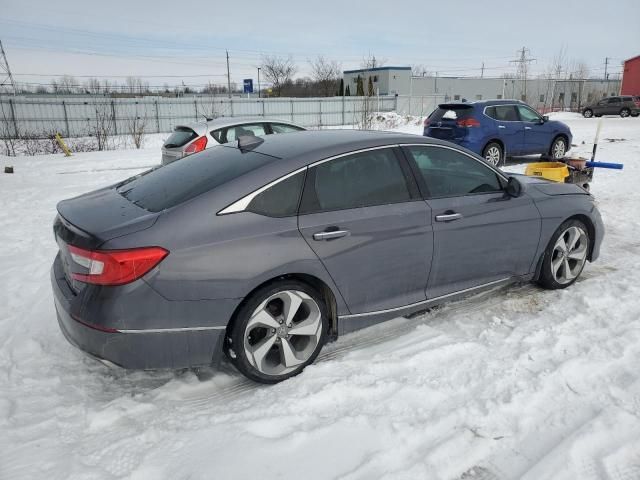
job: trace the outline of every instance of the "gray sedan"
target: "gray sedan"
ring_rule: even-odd
[[[71,343],[104,362],[134,369],[177,368],[217,364],[223,352],[244,375],[259,382],[274,383],[298,374],[314,360],[327,340],[394,317],[410,315],[448,300],[507,283],[533,281],[550,290],[568,287],[579,277],[586,262],[598,258],[604,228],[592,195],[577,186],[517,175],[507,176],[467,150],[437,139],[390,133],[335,130],[241,139],[238,145],[220,146],[91,193],[59,203],[54,229],[59,248],[51,276],[60,327]]]
[[[164,143],[162,149],[162,165],[167,164],[184,157],[218,145],[236,141],[241,136],[254,136],[261,137],[266,135],[296,132],[306,130],[302,127],[289,122],[273,118],[257,117],[221,117],[219,118],[176,126],[171,134]]]

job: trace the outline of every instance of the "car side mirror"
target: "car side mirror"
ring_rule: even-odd
[[[545,116],[542,116],[542,123],[548,122],[549,121],[549,117],[547,115],[543,115]]]
[[[523,189],[522,185],[517,178],[513,177],[509,177],[507,185],[505,190],[507,194],[511,197],[517,198],[522,195]]]

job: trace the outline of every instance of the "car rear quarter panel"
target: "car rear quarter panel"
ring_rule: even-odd
[[[215,210],[203,210],[200,205],[190,209],[179,209],[160,217],[152,229],[111,241],[108,248],[124,248],[143,245],[159,245],[169,250],[169,254],[152,275],[145,279],[152,288],[169,301],[196,301],[206,299],[242,299],[258,286],[280,276],[290,274],[304,274],[313,276],[324,282],[334,293],[339,314],[346,314],[348,310],[333,281],[320,261],[305,241],[298,230],[297,217],[273,218],[246,212],[217,216]]]

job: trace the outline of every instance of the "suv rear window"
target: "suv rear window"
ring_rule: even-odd
[[[165,142],[164,147],[168,148],[172,148],[181,147],[198,136],[195,131],[190,128],[186,127],[176,127],[174,131]]]
[[[462,119],[468,116],[472,113],[473,109],[470,105],[460,105],[452,104],[450,105],[441,105],[435,110],[432,113],[429,117],[429,119],[432,123],[437,122],[444,120],[455,120]]]
[[[118,193],[133,203],[151,212],[158,212],[180,204],[236,178],[252,170],[258,169],[277,158],[255,152],[242,153],[239,149],[222,146],[217,146],[202,152],[176,161],[165,166],[150,170],[142,174],[124,181],[115,188]]]

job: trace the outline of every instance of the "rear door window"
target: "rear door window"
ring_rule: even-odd
[[[174,148],[181,147],[185,145],[192,140],[198,137],[197,133],[192,129],[188,127],[176,127],[172,133],[166,141],[163,147],[170,148]]]
[[[222,146],[216,146],[200,153],[192,155],[162,167],[151,170],[123,182],[116,187],[118,193],[140,207],[152,212],[158,212],[180,204],[236,178],[252,170],[257,169],[275,160],[277,158],[255,152],[248,152],[242,153],[239,149]]]
[[[493,118],[499,121],[519,121],[520,119],[517,111],[515,105],[496,105]]]
[[[387,148],[358,153],[322,163],[310,169],[307,178],[302,200],[301,213],[307,213],[340,210],[371,206],[405,202],[411,199],[406,176],[395,154],[391,148]]]
[[[266,135],[266,129],[264,124],[258,123],[259,124],[238,125],[240,126],[229,127],[226,131],[226,143],[231,142],[237,140],[241,136],[258,136],[258,137]]]

